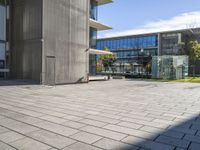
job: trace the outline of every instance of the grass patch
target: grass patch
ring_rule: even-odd
[[[150,81],[157,82],[175,82],[190,83],[200,83],[200,77],[187,77],[184,79],[176,80],[172,80],[158,79],[140,79],[142,78],[138,79],[133,79],[131,80],[142,81],[148,81],[152,82]]]
[[[179,80],[173,80],[176,82],[185,82],[196,83],[200,83],[200,77],[187,77],[187,78]]]

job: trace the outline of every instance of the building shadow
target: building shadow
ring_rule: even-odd
[[[139,137],[131,135],[123,139],[122,140],[123,143],[129,144],[129,145],[119,148],[113,148],[116,150],[200,150],[200,115],[197,115],[193,117],[173,126],[173,125],[168,127],[164,130],[159,132],[160,131],[158,131],[154,133],[150,136]],[[152,127],[155,128],[157,127]]]
[[[22,85],[20,86],[27,85],[39,85],[39,83],[29,80],[0,80],[0,87],[3,86],[17,86]]]

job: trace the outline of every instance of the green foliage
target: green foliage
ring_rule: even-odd
[[[113,66],[112,65],[116,60],[117,59],[116,54],[107,54],[109,55],[104,55],[100,56],[99,61],[101,61],[105,69],[106,68]],[[109,51],[109,49],[107,48],[105,48],[104,51]]]
[[[199,41],[191,41],[190,44],[190,52],[189,53],[190,57],[193,61],[200,60],[200,43],[197,42]]]
[[[96,69],[98,73],[99,72],[103,71],[103,65],[101,60],[98,60],[96,65]]]
[[[200,83],[200,77],[187,77],[187,78],[179,80],[174,80],[177,82],[185,82],[196,83]]]
[[[190,44],[190,51],[189,52],[190,58],[193,62],[193,67],[192,65],[193,71],[193,78],[195,75],[196,65],[196,61],[199,60],[200,60],[200,43],[197,42],[199,41],[191,41]]]

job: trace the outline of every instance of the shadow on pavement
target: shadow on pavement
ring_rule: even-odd
[[[26,85],[39,85],[39,83],[29,80],[0,80],[0,86],[11,86]]]
[[[198,115],[194,117],[179,124],[175,126],[167,127],[167,129],[159,131],[156,132],[149,137],[143,137],[129,136],[123,139],[122,142],[126,143],[131,145],[129,145],[119,148],[114,149],[117,150],[166,150],[200,150],[200,115]]]

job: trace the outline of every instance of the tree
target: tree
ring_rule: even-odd
[[[100,61],[101,61],[105,69],[105,72],[109,67],[113,66],[112,65],[116,60],[117,59],[116,54],[107,54],[109,55],[104,55],[100,56],[99,62]],[[104,51],[109,51],[109,49],[107,48],[105,48]]]
[[[193,78],[195,75],[196,65],[196,61],[200,60],[200,43],[197,42],[199,41],[191,41],[190,43],[190,47],[189,54],[190,58],[193,62],[193,67],[192,65],[193,71]]]
[[[96,68],[97,72],[102,72],[103,70],[103,65],[101,60],[98,60],[96,64]]]

